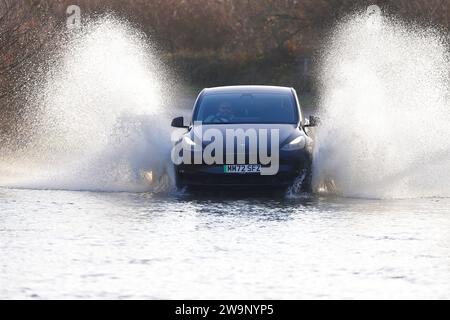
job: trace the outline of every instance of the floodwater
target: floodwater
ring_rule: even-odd
[[[241,197],[237,196],[155,195],[148,193],[102,193],[32,190],[0,189],[0,298],[5,299],[226,299],[311,299],[401,298],[450,299],[450,199],[384,200],[370,200],[315,196],[276,198]]]

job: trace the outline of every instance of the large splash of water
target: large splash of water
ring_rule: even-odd
[[[389,17],[357,15],[340,24],[331,37],[323,55],[320,74],[322,78],[321,105],[322,126],[319,130],[315,156],[315,186],[331,185],[336,193],[347,196],[379,198],[450,197],[450,102],[449,75],[450,65],[448,41],[445,34],[435,29],[408,24]]]
[[[438,30],[405,24],[394,19],[375,16],[358,15],[340,24],[331,37],[323,56],[321,70],[321,109],[322,125],[319,130],[315,153],[314,177],[317,187],[325,181],[333,181],[334,191],[343,195],[381,198],[450,196],[450,104],[449,74],[450,66],[448,41]],[[82,29],[68,35],[55,56],[49,57],[54,63],[39,83],[34,84],[27,96],[28,103],[24,128],[19,138],[3,140],[0,146],[0,185],[10,187],[81,190],[122,191],[146,191],[151,189],[146,172],[152,171],[154,177],[163,176],[168,170],[170,147],[167,102],[169,84],[163,69],[144,36],[124,22],[110,17],[88,22]]]
[[[148,172],[153,171],[153,178],[164,174],[170,149],[169,130],[166,106],[169,86],[162,67],[144,36],[124,22],[111,17],[105,17],[87,23],[84,27],[65,36],[54,56],[48,57],[54,61],[40,83],[34,84],[28,98],[24,135],[0,146],[0,185],[9,187],[109,191],[143,191],[151,189]]]

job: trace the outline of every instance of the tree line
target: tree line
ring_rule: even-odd
[[[268,77],[277,77],[273,73],[275,69],[281,72],[295,64],[299,56],[313,56],[323,36],[337,20],[356,10],[362,10],[372,4],[376,4],[390,13],[421,23],[438,25],[447,30],[450,26],[450,0],[0,0],[0,107],[4,110],[14,96],[27,82],[30,75],[25,72],[37,61],[45,60],[44,52],[52,47],[52,41],[65,24],[67,6],[76,4],[80,7],[83,17],[107,12],[126,18],[151,37],[162,53],[163,58],[169,63],[190,75],[189,81],[218,84],[229,81],[238,68],[247,74],[237,73],[246,82],[265,70],[270,70]]]

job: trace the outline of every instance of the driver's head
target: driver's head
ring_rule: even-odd
[[[233,110],[230,103],[226,102],[222,102],[219,106],[218,110],[220,114],[229,115],[233,114]]]

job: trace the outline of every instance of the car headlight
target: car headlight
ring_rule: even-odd
[[[184,141],[187,145],[192,146],[196,146],[196,144],[190,137],[186,136],[184,137]]]
[[[305,148],[306,144],[306,140],[304,136],[299,136],[283,147],[281,150],[286,151],[290,151],[301,150]]]

